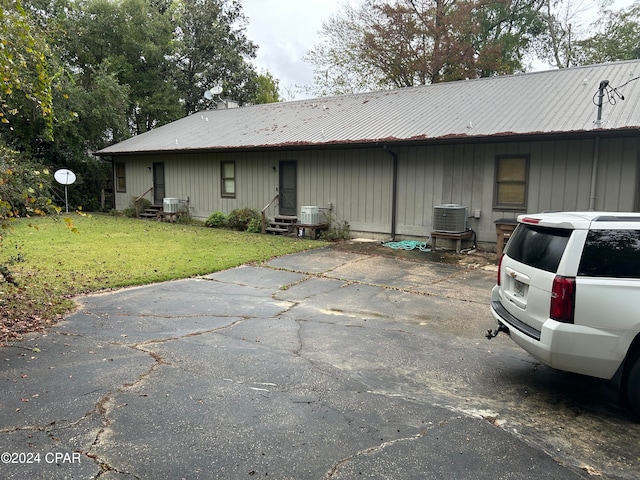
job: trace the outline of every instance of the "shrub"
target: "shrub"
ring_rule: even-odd
[[[7,220],[11,218],[38,215],[53,214],[60,210],[53,205],[51,187],[53,175],[45,166],[38,163],[25,154],[16,151],[0,143],[0,225],[4,227]]]
[[[350,224],[346,221],[340,222],[336,222],[334,218],[331,214],[327,214],[327,220],[329,224],[329,228],[325,231],[321,232],[320,239],[326,241],[332,241],[349,240],[351,235]]]
[[[257,217],[259,218],[252,218],[248,224],[247,227],[247,232],[252,233],[261,233],[262,231],[262,223],[261,218]]]
[[[226,228],[228,221],[228,216],[224,214],[224,213],[220,211],[216,211],[209,216],[205,222],[205,227],[220,228]]]
[[[148,208],[152,205],[152,202],[147,199],[143,198],[138,200],[138,207],[136,212],[136,201],[135,197],[132,197],[129,206],[122,211],[122,213],[125,217],[134,218],[140,213],[144,212]]]
[[[257,210],[246,208],[233,210],[229,215],[227,224],[228,228],[235,230],[242,231],[246,231],[249,225],[254,218],[260,221],[260,215]]]

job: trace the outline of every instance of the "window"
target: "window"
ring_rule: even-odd
[[[588,234],[581,260],[578,275],[594,277],[635,278],[640,278],[640,230],[591,230]]]
[[[116,192],[126,192],[126,174],[125,163],[121,162],[115,163],[116,183]]]
[[[235,162],[226,162],[221,162],[221,196],[226,197],[235,198],[236,191],[235,186],[236,186],[235,173]]]
[[[496,165],[496,179],[494,201],[494,207],[500,209],[525,210],[526,206],[528,160],[528,156],[502,156],[497,158]]]
[[[567,245],[572,230],[568,229],[535,227],[530,225],[520,224],[515,230],[508,242],[507,253],[510,258],[535,268],[554,273],[556,272]]]

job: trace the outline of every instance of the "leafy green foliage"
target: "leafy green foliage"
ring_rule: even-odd
[[[0,78],[2,79],[0,91],[0,122],[4,124],[12,124],[12,117],[22,117],[43,120],[42,134],[51,139],[53,122],[52,93],[53,77],[48,64],[49,47],[44,38],[43,32],[39,31],[32,19],[25,10],[19,0],[4,1],[0,11]]]
[[[252,209],[245,208],[234,210],[228,215],[218,211],[212,213],[205,222],[205,227],[220,228],[226,228],[234,230],[243,231],[250,233],[261,233],[262,229],[262,220],[259,212]]]
[[[256,221],[260,222],[261,220],[260,214],[257,210],[253,209],[245,208],[240,209],[235,209],[231,211],[228,217],[227,223],[227,227],[233,230],[242,231],[246,231],[251,223]]]
[[[640,3],[637,2],[628,9],[616,12],[608,10],[601,11],[597,21],[591,26],[595,34],[588,38],[577,42],[574,64],[584,65],[634,59],[640,58]]]
[[[246,231],[249,233],[261,233],[262,231],[262,222],[260,217],[255,217],[251,218],[247,225],[247,227]]]
[[[257,85],[257,90],[254,97],[250,100],[255,104],[263,104],[279,102],[281,99],[279,92],[279,84],[278,80],[273,78],[273,76],[268,72],[258,75],[256,79]]]
[[[257,46],[247,38],[245,32],[246,18],[242,12],[241,2],[235,0],[182,0],[177,2],[173,17],[176,26],[175,45],[176,88],[184,102],[185,114],[211,107],[211,103],[204,97],[204,92],[217,85],[223,86],[223,95],[229,96],[241,104],[251,101],[257,92],[256,73],[249,61],[255,57]]]
[[[118,85],[126,85],[130,88],[127,109],[128,124],[134,134],[145,132],[158,125],[164,124],[183,116],[178,94],[170,81],[172,64],[169,58],[173,51],[173,29],[171,12],[162,5],[156,5],[146,0],[120,0],[116,2],[105,0],[83,0],[69,3],[68,28],[73,28],[77,34],[70,38],[71,43],[68,54],[69,64],[79,70],[82,84],[89,85],[96,80],[95,75],[106,69],[114,75]]]
[[[205,227],[218,228],[226,228],[228,221],[228,216],[220,211],[216,211],[209,216],[205,222]]]
[[[276,81],[267,76],[258,76],[250,62],[257,48],[245,35],[246,20],[239,0],[4,0],[0,12],[0,72],[2,79],[0,90],[0,138],[18,152],[25,152],[52,171],[68,167],[76,173],[77,181],[69,191],[70,203],[92,210],[101,209],[100,190],[111,188],[112,174],[109,164],[95,159],[90,152],[179,118],[198,109],[213,107],[204,100],[203,92],[214,85],[223,84],[225,94],[243,103],[271,100],[269,89]],[[60,205],[62,196],[59,192],[54,198]],[[260,89],[265,96],[257,98]]]
[[[13,150],[0,144],[0,225],[6,226],[9,219],[49,213],[56,213],[57,209],[52,205],[51,196],[51,187],[52,175],[48,169]]]

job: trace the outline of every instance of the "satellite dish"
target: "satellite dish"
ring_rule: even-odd
[[[212,100],[213,98],[221,93],[222,93],[223,89],[221,85],[217,85],[206,91],[204,93],[204,97],[208,100]]]
[[[69,185],[73,184],[76,180],[76,175],[71,171],[67,169],[61,169],[54,172],[54,177],[57,182],[63,185]]]
[[[61,169],[54,172],[54,177],[57,182],[65,186],[65,196],[66,212],[69,211],[68,207],[68,203],[67,186],[73,184],[76,180],[76,175],[71,171],[67,169]]]

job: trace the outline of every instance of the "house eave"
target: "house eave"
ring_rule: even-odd
[[[599,129],[564,132],[530,132],[526,133],[510,132],[502,132],[485,135],[453,134],[433,138],[423,135],[406,138],[391,137],[359,140],[340,140],[324,142],[288,142],[273,144],[257,145],[215,146],[199,148],[184,148],[149,150],[106,151],[102,150],[93,154],[99,157],[113,157],[137,155],[159,155],[213,152],[224,153],[238,152],[290,151],[305,149],[338,149],[375,148],[383,146],[394,146],[399,147],[439,145],[457,143],[486,143],[526,141],[537,141],[557,139],[583,139],[587,138],[640,137],[640,126],[616,129]]]

